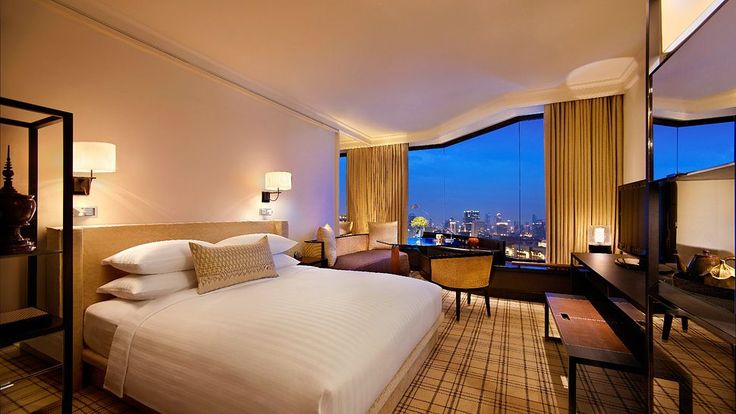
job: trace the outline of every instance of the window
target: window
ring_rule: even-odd
[[[543,120],[540,115],[509,123],[499,128],[490,128],[488,132],[439,148],[409,148],[409,223],[414,217],[421,216],[429,220],[430,224],[427,230],[505,240],[507,244],[506,255],[513,259],[544,260],[546,254],[545,191]]]
[[[733,120],[716,120],[691,121],[682,121],[656,120],[653,128],[654,148],[654,178],[658,179],[677,174],[692,172],[733,162],[734,158],[734,142],[735,126]]]
[[[339,158],[339,186],[338,190],[339,204],[339,217],[340,221],[347,221],[347,211],[346,202],[347,196],[346,191],[347,157],[342,153]]]

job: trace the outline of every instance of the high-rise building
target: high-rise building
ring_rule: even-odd
[[[540,219],[535,219],[531,224],[531,228],[530,230],[532,235],[536,238],[541,240],[546,239],[546,225],[544,220]]]
[[[477,210],[465,210],[463,214],[463,223],[472,223],[476,221],[480,220],[480,212]]]
[[[494,234],[501,236],[508,236],[512,232],[514,228],[511,224],[511,220],[503,220],[501,212],[496,214],[494,229]]]
[[[457,221],[453,218],[451,217],[446,223],[445,227],[447,231],[453,234],[458,232],[458,225]]]

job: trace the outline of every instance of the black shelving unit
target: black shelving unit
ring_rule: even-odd
[[[46,201],[39,198],[38,184],[39,150],[39,130],[48,126],[60,124],[62,128],[63,168],[62,223],[63,237],[61,250],[48,250],[38,245],[38,214],[35,215],[29,226],[25,229],[27,237],[36,242],[37,247],[35,251],[25,254],[0,255],[0,261],[25,257],[27,261],[27,290],[26,307],[37,307],[38,277],[38,257],[43,256],[59,256],[61,260],[61,315],[51,315],[43,324],[11,329],[4,333],[0,339],[0,347],[5,347],[14,343],[57,332],[63,331],[63,351],[61,364],[52,366],[26,376],[32,376],[60,367],[62,371],[61,413],[71,413],[73,389],[72,385],[73,319],[73,275],[72,271],[73,181],[73,114],[68,112],[3,97],[0,97],[0,106],[38,115],[36,121],[28,121],[0,116],[0,124],[26,129],[28,138],[28,193],[36,198],[38,205],[42,205]]]

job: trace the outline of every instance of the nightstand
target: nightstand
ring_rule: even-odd
[[[298,265],[312,266],[316,267],[325,268],[327,267],[327,259],[325,258],[313,257],[303,257]]]

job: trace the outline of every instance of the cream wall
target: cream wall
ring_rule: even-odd
[[[101,27],[50,2],[38,0],[0,0],[0,90],[3,96],[61,109],[74,113],[74,140],[97,140],[117,144],[117,173],[98,175],[89,197],[75,196],[75,205],[99,207],[99,217],[79,220],[77,224],[107,224],[260,219],[258,212],[264,172],[271,170],[285,170],[293,172],[293,189],[268,206],[274,209],[274,218],[289,220],[292,239],[301,240],[313,237],[316,226],[336,221],[336,166],[337,138],[335,132],[283,108]],[[46,180],[39,184],[47,191],[60,193],[60,181]],[[44,226],[60,225],[50,212],[39,218]],[[57,147],[46,161],[52,165],[60,165],[61,155]]]
[[[714,181],[681,181],[677,183],[677,230],[676,239],[678,244],[735,253],[734,242],[734,180],[716,180]]]
[[[637,56],[638,72],[638,78],[631,88],[624,93],[624,149],[624,156],[623,160],[624,166],[624,183],[634,182],[646,178],[646,88],[646,80],[645,49]]]

